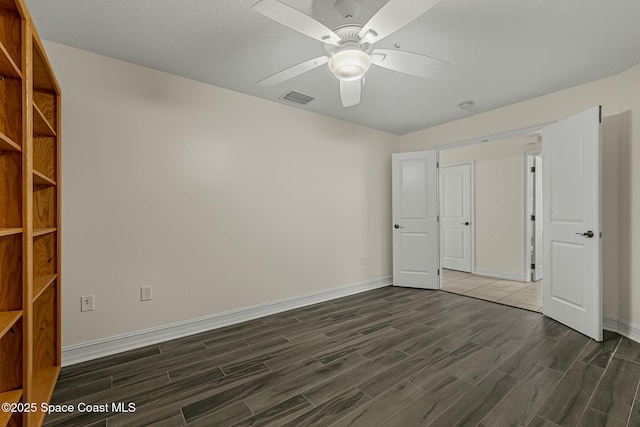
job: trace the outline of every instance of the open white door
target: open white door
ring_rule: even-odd
[[[600,202],[600,107],[595,107],[587,111],[551,125],[542,131],[544,163],[543,171],[544,251],[545,276],[543,283],[543,310],[544,314],[598,341],[602,341],[602,302],[601,279]]]
[[[392,204],[393,226],[393,285],[400,286],[433,289],[439,289],[439,235],[437,194],[438,190],[437,179],[437,151],[402,153],[392,154]]]
[[[471,272],[471,203],[471,190],[472,168],[470,163],[440,167],[440,196],[439,200],[441,209],[441,235],[442,267],[448,269],[466,272]]]

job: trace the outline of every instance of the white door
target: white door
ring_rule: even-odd
[[[543,207],[543,198],[542,191],[543,187],[542,170],[542,155],[538,155],[533,158],[535,171],[534,174],[534,222],[534,274],[533,281],[540,281],[543,277],[543,220],[544,216]]]
[[[543,284],[543,310],[544,314],[598,341],[602,341],[602,312],[600,218],[600,107],[595,107],[587,111],[551,125],[543,130],[543,144],[544,166],[543,170],[544,224],[544,254],[545,276]]]
[[[444,166],[440,168],[440,186],[441,236],[442,264],[443,268],[467,272],[471,272],[471,252],[472,248],[471,235],[471,187],[472,171],[471,164],[461,164],[459,165]]]
[[[393,284],[399,286],[435,289],[439,289],[439,229],[437,219],[438,212],[437,193],[437,151],[402,153],[392,154],[392,202],[393,230]]]

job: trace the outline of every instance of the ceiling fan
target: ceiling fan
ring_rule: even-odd
[[[365,25],[347,24],[331,30],[323,24],[299,11],[277,0],[261,0],[252,7],[255,11],[277,22],[323,43],[328,54],[293,66],[270,76],[258,82],[259,85],[267,87],[278,84],[328,63],[328,67],[334,76],[340,80],[340,93],[343,106],[347,107],[359,104],[364,76],[372,64],[396,71],[420,77],[437,77],[449,68],[450,64],[442,60],[410,52],[393,49],[375,49],[374,44],[405,26],[437,4],[440,0],[391,0],[381,7]],[[347,11],[359,8],[355,0],[337,0],[336,7],[343,7]]]

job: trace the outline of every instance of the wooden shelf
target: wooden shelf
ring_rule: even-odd
[[[0,312],[0,337],[3,337],[10,329],[22,315],[22,310],[17,310],[15,311]]]
[[[36,237],[41,236],[55,232],[56,232],[57,229],[55,228],[41,228],[37,229],[34,229],[33,233],[33,237]]]
[[[1,75],[13,78],[22,79],[22,75],[18,67],[13,59],[3,44],[0,41],[0,73]]]
[[[33,294],[33,301],[36,301],[41,294],[56,280],[57,276],[56,274],[52,274],[48,275],[43,275],[34,277]]]
[[[22,388],[17,390],[13,390],[0,393],[0,403],[8,403],[12,404],[20,402],[23,394]],[[10,412],[6,412],[0,411],[0,426],[8,425],[9,421],[13,414]]]
[[[51,124],[47,120],[42,112],[34,102],[33,105],[33,131],[34,135],[49,136],[53,137],[57,135]]]
[[[33,172],[33,181],[34,185],[51,186],[55,186],[56,182],[51,179],[40,172],[39,172],[34,169]]]
[[[38,405],[43,402],[49,402],[51,398],[60,370],[60,366],[54,366],[46,368],[40,369],[34,372],[33,385],[33,393],[31,397],[32,401],[38,403]],[[45,412],[38,411],[33,414],[33,425],[37,426],[41,425],[46,415]]]
[[[22,152],[21,147],[10,138],[4,134],[5,133],[0,132],[0,151],[9,151]]]
[[[0,402],[46,403],[50,401],[60,369],[61,357],[61,277],[60,272],[61,190],[60,169],[61,135],[60,120],[61,94],[54,72],[23,0],[0,0],[0,209],[0,310]],[[14,414],[0,412],[0,427],[19,425],[29,427],[41,425],[47,413],[39,412],[34,413]]]
[[[0,237],[2,237],[14,235],[22,233],[22,228],[0,228]]]

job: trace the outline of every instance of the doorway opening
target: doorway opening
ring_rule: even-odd
[[[543,305],[542,272],[542,180],[541,175],[542,149],[538,133],[475,142],[471,144],[443,149],[439,151],[441,257],[443,290],[516,307],[541,312]],[[464,172],[465,167],[472,171],[470,178],[471,195],[465,194],[464,188],[468,186]],[[459,261],[468,254],[471,261],[469,268],[460,267],[465,265]],[[471,243],[468,252],[464,249],[467,242]],[[468,231],[469,237],[464,236],[463,231]]]

